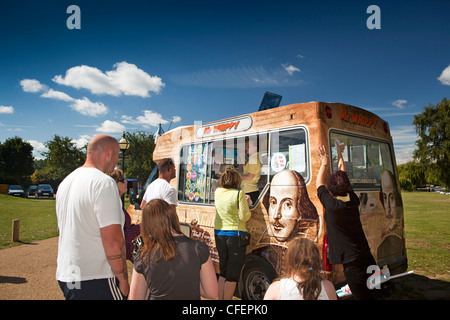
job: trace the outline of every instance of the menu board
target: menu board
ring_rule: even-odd
[[[207,144],[205,143],[203,144],[193,145],[188,147],[188,152],[185,163],[185,201],[192,202],[205,203],[206,185],[207,161]]]

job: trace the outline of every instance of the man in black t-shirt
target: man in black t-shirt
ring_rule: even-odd
[[[343,264],[346,279],[354,298],[360,300],[373,299],[373,292],[368,288],[366,283],[368,277],[367,268],[372,265],[376,265],[363,230],[359,215],[359,199],[354,192],[346,173],[342,156],[344,145],[336,141],[336,148],[338,156],[338,170],[330,176],[327,182],[325,181],[326,169],[328,162],[328,157],[323,144],[319,148],[318,155],[321,161],[321,166],[317,177],[316,184],[319,198],[325,209],[324,217],[326,222],[327,228],[329,248],[329,259],[332,264]]]

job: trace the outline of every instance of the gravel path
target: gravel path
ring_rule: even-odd
[[[63,300],[64,298],[55,278],[58,241],[58,237],[38,241],[0,250],[0,300]]]
[[[58,236],[44,240],[38,241],[0,250],[0,300],[64,300],[64,297],[55,278],[57,264]],[[133,267],[131,262],[127,260],[129,279],[130,281]]]

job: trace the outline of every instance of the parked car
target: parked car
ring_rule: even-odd
[[[42,184],[38,185],[35,195],[36,198],[43,197],[52,197],[54,196],[54,192],[51,186],[47,184]]]
[[[30,186],[27,191],[27,195],[30,196],[35,196],[37,188],[37,186]]]
[[[25,193],[21,186],[19,185],[11,185],[7,187],[9,188],[8,189],[7,194],[10,195],[16,196],[25,197]]]

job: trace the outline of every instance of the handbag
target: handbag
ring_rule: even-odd
[[[239,215],[239,201],[240,189],[238,190],[237,201],[237,205],[238,213],[237,211],[238,229],[238,243],[239,247],[245,247],[249,245],[250,243],[251,236],[250,234],[246,232],[241,234],[239,231],[239,220],[240,222]]]
[[[141,248],[143,247],[143,239],[141,235],[132,240],[133,248],[133,255],[138,253]]]

